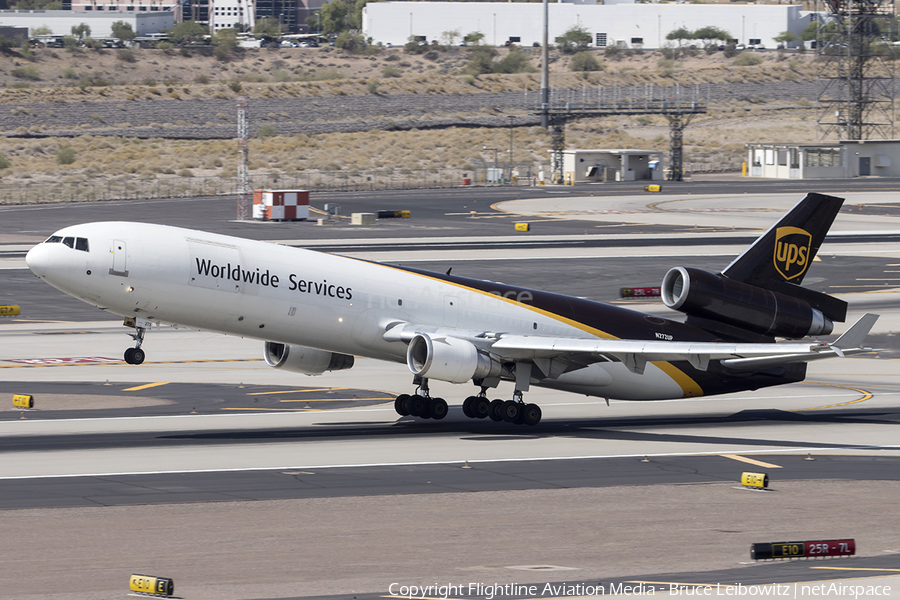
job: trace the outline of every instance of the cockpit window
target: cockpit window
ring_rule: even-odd
[[[89,252],[89,243],[87,238],[77,237],[64,237],[55,235],[48,238],[44,243],[61,243],[71,248],[81,251]]]

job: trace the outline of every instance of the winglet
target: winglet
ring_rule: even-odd
[[[862,317],[840,336],[830,346],[838,355],[842,355],[843,350],[862,347],[863,342],[880,315],[871,313],[866,313]]]

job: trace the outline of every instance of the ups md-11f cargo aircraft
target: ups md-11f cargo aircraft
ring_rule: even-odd
[[[148,327],[158,322],[260,339],[266,363],[275,368],[312,375],[353,367],[355,355],[408,364],[416,391],[396,397],[395,410],[401,415],[440,419],[449,412],[446,400],[429,395],[430,378],[459,384],[471,381],[480,390],[463,401],[465,416],[537,425],[542,409],[523,400],[531,384],[608,399],[659,400],[728,393],[802,381],[809,361],[872,351],[861,344],[879,315],[866,314],[834,342],[776,342],[776,338],[797,339],[831,333],[834,322],[846,319],[846,302],[799,286],[844,200],[812,192],[720,273],[675,266],[663,278],[661,293],[664,304],[687,315],[684,323],[584,299],[507,285],[175,227],[126,222],[96,222],[63,228],[27,253],[27,266],[45,282],[83,301],[126,318],[136,344],[123,355],[128,364],[141,364],[145,356],[142,346]],[[512,400],[489,400],[486,393],[503,381],[514,381]]]

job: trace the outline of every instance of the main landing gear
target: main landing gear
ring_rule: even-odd
[[[438,420],[443,419],[448,414],[449,408],[447,402],[441,398],[432,398],[430,395],[427,379],[418,379],[413,381],[419,386],[413,395],[405,394],[399,395],[395,400],[395,410],[399,415],[404,416],[410,415],[426,419],[431,418]]]
[[[535,404],[526,404],[523,399],[523,392],[515,391],[513,400],[504,401],[500,399],[489,401],[486,396],[484,389],[479,395],[467,397],[463,403],[463,413],[470,418],[484,418],[488,417],[495,422],[504,421],[517,424],[525,424],[531,426],[538,424],[541,420],[542,414],[540,407]]]
[[[522,391],[515,391],[513,400],[506,401],[498,399],[491,401],[486,397],[486,387],[478,395],[466,398],[462,406],[464,414],[470,418],[488,418],[497,422],[501,421],[532,426],[540,422],[542,415],[540,407],[535,404],[525,404]],[[426,379],[422,380],[414,395],[402,394],[395,399],[394,408],[401,417],[409,415],[424,418],[444,419],[448,411],[448,405],[444,399],[430,397]]]
[[[142,343],[146,332],[146,328],[133,323],[129,323],[126,319],[126,325],[134,326],[135,332],[129,334],[135,341],[135,347],[126,349],[124,356],[125,362],[132,365],[138,365],[143,363],[145,359],[145,353],[141,348]]]

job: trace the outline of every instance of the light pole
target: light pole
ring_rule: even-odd
[[[516,116],[509,115],[510,142],[509,155],[509,175],[508,179],[510,182],[512,177],[513,171],[513,123]]]

